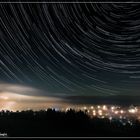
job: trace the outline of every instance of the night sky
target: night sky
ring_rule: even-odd
[[[54,99],[54,102],[62,103],[63,102],[72,104],[77,103],[85,104],[88,103],[121,103],[125,104],[140,103],[140,3],[14,3],[10,4],[2,3],[0,5],[0,100],[4,102],[8,100],[17,102],[19,101],[35,103],[36,102],[45,104]],[[19,96],[19,100],[17,101],[17,96]],[[32,100],[28,101],[32,96]]]

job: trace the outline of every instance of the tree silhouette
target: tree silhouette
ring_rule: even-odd
[[[8,110],[4,111],[4,110],[0,112],[0,129],[1,133],[7,133],[8,136],[15,137],[19,136],[22,137],[44,137],[51,136],[55,137],[62,136],[70,136],[68,137],[75,136],[87,136],[85,137],[92,136],[140,136],[139,129],[140,131],[140,122],[137,120],[133,120],[133,125],[131,125],[126,121],[125,125],[119,121],[120,120],[115,119],[111,121],[107,118],[102,119],[97,117],[91,118],[85,113],[87,112],[80,111],[76,111],[71,109],[66,112],[56,111],[54,110],[56,109],[48,109],[47,111],[43,110],[37,111],[30,110],[24,111],[19,111],[13,112]]]

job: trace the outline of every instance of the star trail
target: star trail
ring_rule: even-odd
[[[1,85],[5,84],[19,87],[22,86],[25,88],[30,87],[32,92],[20,92],[19,95],[34,95],[37,91],[37,96],[54,96],[68,99],[69,96],[90,97],[92,96],[108,98],[114,96],[126,96],[140,96],[140,86],[139,88],[140,80],[140,3],[0,3],[0,83]],[[3,89],[3,86],[0,86],[0,91],[8,91]]]

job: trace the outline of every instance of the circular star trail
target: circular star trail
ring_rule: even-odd
[[[24,4],[20,2],[15,4],[0,4],[0,78],[1,82],[34,86],[49,91],[53,94],[80,95],[97,95],[101,96],[112,95],[124,95],[139,94],[140,72],[140,5],[137,3],[81,3],[42,3],[38,4],[28,3]]]

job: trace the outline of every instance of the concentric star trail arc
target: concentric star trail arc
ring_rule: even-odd
[[[140,24],[140,7],[139,3],[15,3],[1,3],[0,8],[0,81],[6,83],[22,84],[40,88],[49,91],[54,95],[58,93],[69,95],[100,95],[98,96],[114,95],[135,94],[133,95],[139,94],[140,72]]]

